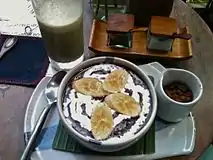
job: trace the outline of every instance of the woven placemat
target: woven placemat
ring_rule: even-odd
[[[147,154],[151,154],[155,152],[155,123],[153,123],[153,124],[149,131],[138,141],[134,144],[127,148],[117,152],[106,153],[96,152],[89,149],[83,146],[76,141],[73,137],[68,134],[66,129],[62,124],[61,122],[60,122],[57,129],[56,135],[54,139],[52,147],[53,147],[53,149],[67,152],[80,153],[86,154],[114,156],[125,156],[132,155]]]

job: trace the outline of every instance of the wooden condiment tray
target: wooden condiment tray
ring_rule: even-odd
[[[152,58],[156,59],[157,58],[166,59],[183,60],[188,59],[192,57],[192,49],[191,40],[186,40],[178,38],[175,39],[173,44],[173,48],[171,52],[167,52],[151,51],[147,49],[146,45],[147,33],[147,29],[149,28],[140,28],[133,31],[133,35],[132,48],[123,49],[111,48],[107,45],[107,34],[106,30],[107,28],[107,24],[103,21],[99,21],[101,20],[94,19],[91,31],[89,46],[89,49],[94,52],[97,56],[102,55],[117,56],[124,57],[131,57],[131,58],[135,57]],[[190,30],[186,27],[187,31],[188,34]]]

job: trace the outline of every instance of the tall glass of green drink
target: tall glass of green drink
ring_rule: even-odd
[[[72,68],[83,60],[84,45],[83,40],[83,0],[32,0],[33,8],[34,8],[39,26],[46,48],[52,67],[58,70],[63,69],[68,69]]]

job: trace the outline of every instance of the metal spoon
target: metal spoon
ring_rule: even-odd
[[[66,72],[64,71],[59,71],[51,78],[46,87],[44,91],[48,104],[44,108],[44,109],[41,114],[37,121],[37,122],[34,128],[31,136],[23,153],[20,159],[21,160],[26,160],[31,157],[30,156],[35,146],[36,139],[38,136],[42,128],[44,123],[45,123],[46,118],[51,108],[51,107],[55,106],[57,98],[57,96],[58,88],[63,78],[66,74]]]
[[[0,60],[3,56],[3,55],[15,45],[18,39],[17,37],[10,37],[6,38],[6,39],[3,44],[1,48],[0,55]]]

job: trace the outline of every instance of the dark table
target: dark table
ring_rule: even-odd
[[[170,63],[166,62],[165,64],[171,67],[178,67],[190,70],[199,76],[203,83],[204,89],[203,96],[201,100],[196,106],[193,111],[195,117],[197,129],[196,133],[196,144],[194,152],[191,155],[187,156],[167,158],[171,160],[190,159],[190,160],[195,159],[200,156],[206,147],[212,142],[213,138],[213,68],[213,36],[210,30],[205,23],[199,16],[196,12],[189,7],[181,0],[175,0],[174,6],[173,10],[172,15],[177,18],[178,22],[183,26],[187,24],[193,36],[193,58],[189,60],[183,62],[175,63],[174,62]],[[27,103],[34,89],[25,87],[10,85],[0,85],[0,154],[0,160],[18,160],[24,148],[23,125],[25,112]],[[85,19],[84,23],[85,35],[85,57],[88,58],[94,55],[87,50],[89,36],[91,25],[91,11],[88,5],[87,1],[85,1]]]

